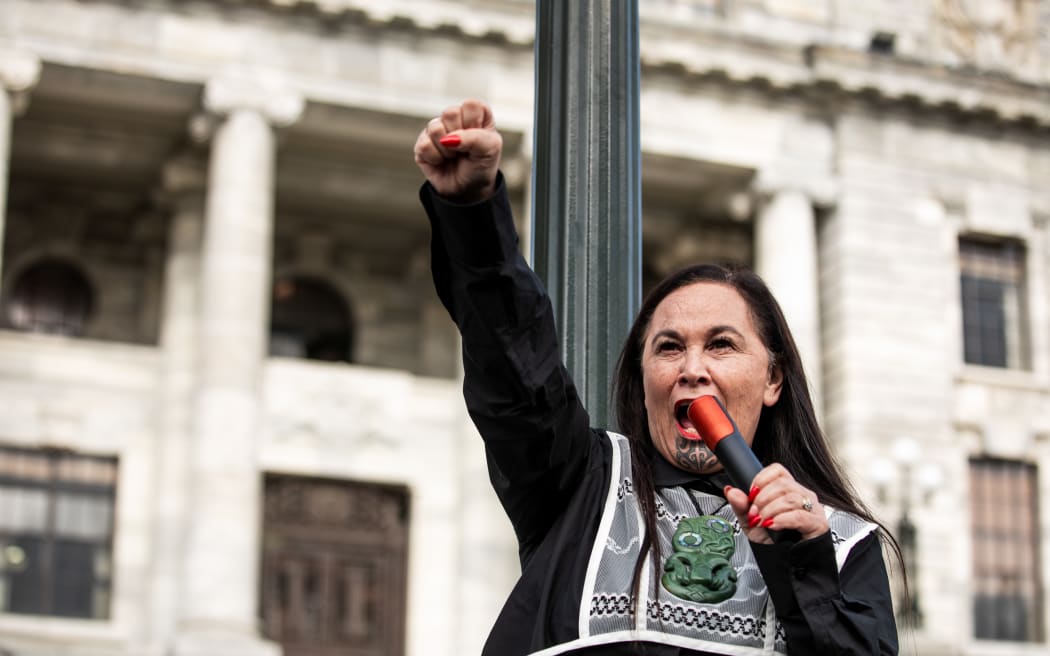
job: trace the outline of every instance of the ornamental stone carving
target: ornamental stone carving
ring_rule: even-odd
[[[357,530],[375,530],[379,531],[396,530],[404,526],[407,509],[404,505],[403,495],[392,489],[364,484],[341,482],[327,482],[304,479],[279,477],[269,481],[264,514],[268,521],[277,523],[351,527]]]
[[[28,92],[38,83],[41,69],[41,61],[37,56],[24,50],[0,47],[0,83],[5,91],[11,94],[13,111],[17,114],[22,112],[26,107],[28,100]]]
[[[1039,25],[1037,0],[935,0],[934,6],[936,20],[941,36],[942,46],[946,47],[964,62],[986,67],[1026,66],[1032,64],[1037,54],[1037,42]]]

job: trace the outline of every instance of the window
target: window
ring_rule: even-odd
[[[324,281],[301,277],[291,277],[277,280],[274,285],[271,315],[270,354],[336,362],[341,361],[350,362],[352,350],[352,328],[349,308],[339,293]]]
[[[967,237],[960,239],[960,257],[964,350],[965,363],[996,367],[1025,368],[1027,357],[1025,339],[1025,255],[1023,245],[1012,240],[992,240]]]
[[[117,465],[115,459],[77,455],[66,451],[0,447],[0,612],[102,619],[108,617],[111,573],[111,549]]]
[[[6,305],[5,320],[9,326],[20,330],[74,336],[83,335],[93,304],[93,292],[90,284],[78,268],[67,262],[52,258],[46,258],[31,265],[19,274],[12,287],[11,295]]]
[[[987,458],[970,460],[970,472],[974,581],[973,618],[976,638],[985,640],[1035,642],[1043,641],[1041,575],[1039,564],[1038,486],[1035,467],[1027,463]]]

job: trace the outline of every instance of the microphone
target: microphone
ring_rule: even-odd
[[[704,395],[691,402],[687,411],[688,416],[706,445],[715,455],[727,473],[733,485],[746,493],[750,491],[753,479],[763,467],[744,439],[735,423],[720,400],[712,395]],[[800,539],[800,534],[794,530],[767,530],[774,542],[795,541]]]
[[[746,493],[750,490],[752,481],[763,467],[740,433],[735,423],[720,400],[714,396],[706,395],[693,400],[688,408],[688,416],[706,445],[716,456],[725,469],[734,485]]]

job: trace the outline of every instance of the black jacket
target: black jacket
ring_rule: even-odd
[[[527,654],[576,639],[584,579],[610,478],[610,443],[601,430],[592,427],[560,358],[551,305],[537,277],[521,256],[502,177],[495,197],[488,201],[465,206],[448,203],[426,183],[419,194],[432,224],[432,272],[437,293],[462,334],[465,402],[485,442],[491,482],[517,533],[522,572],[489,637],[483,654],[503,656]],[[836,565],[831,538],[827,535],[795,544],[750,545],[793,654],[897,654],[897,638],[887,577],[877,534],[869,535],[853,548],[840,571]],[[721,496],[721,477],[697,477],[674,467],[654,453],[653,471],[657,488],[685,486]],[[625,643],[584,648],[571,653],[672,655],[702,653],[668,645]]]

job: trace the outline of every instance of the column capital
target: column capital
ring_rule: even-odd
[[[23,49],[4,47],[0,45],[0,84],[4,91],[11,94],[14,110],[17,114],[24,110],[28,102],[28,95],[32,88],[38,83],[41,69],[41,60],[34,54]]]
[[[283,127],[295,123],[300,117],[303,111],[305,102],[303,96],[280,79],[256,74],[226,73],[212,78],[205,84],[203,103],[206,111],[219,115],[227,115],[237,110],[246,110],[258,112],[274,127]]]
[[[153,195],[154,199],[160,206],[170,210],[197,208],[203,213],[205,191],[207,184],[207,163],[189,154],[183,154],[174,157],[165,162],[162,168],[160,184],[156,188]]]
[[[840,185],[838,180],[830,176],[814,176],[800,175],[783,167],[768,167],[759,170],[752,184],[752,190],[764,203],[782,192],[796,192],[805,195],[813,205],[823,208],[834,206],[838,200]]]

